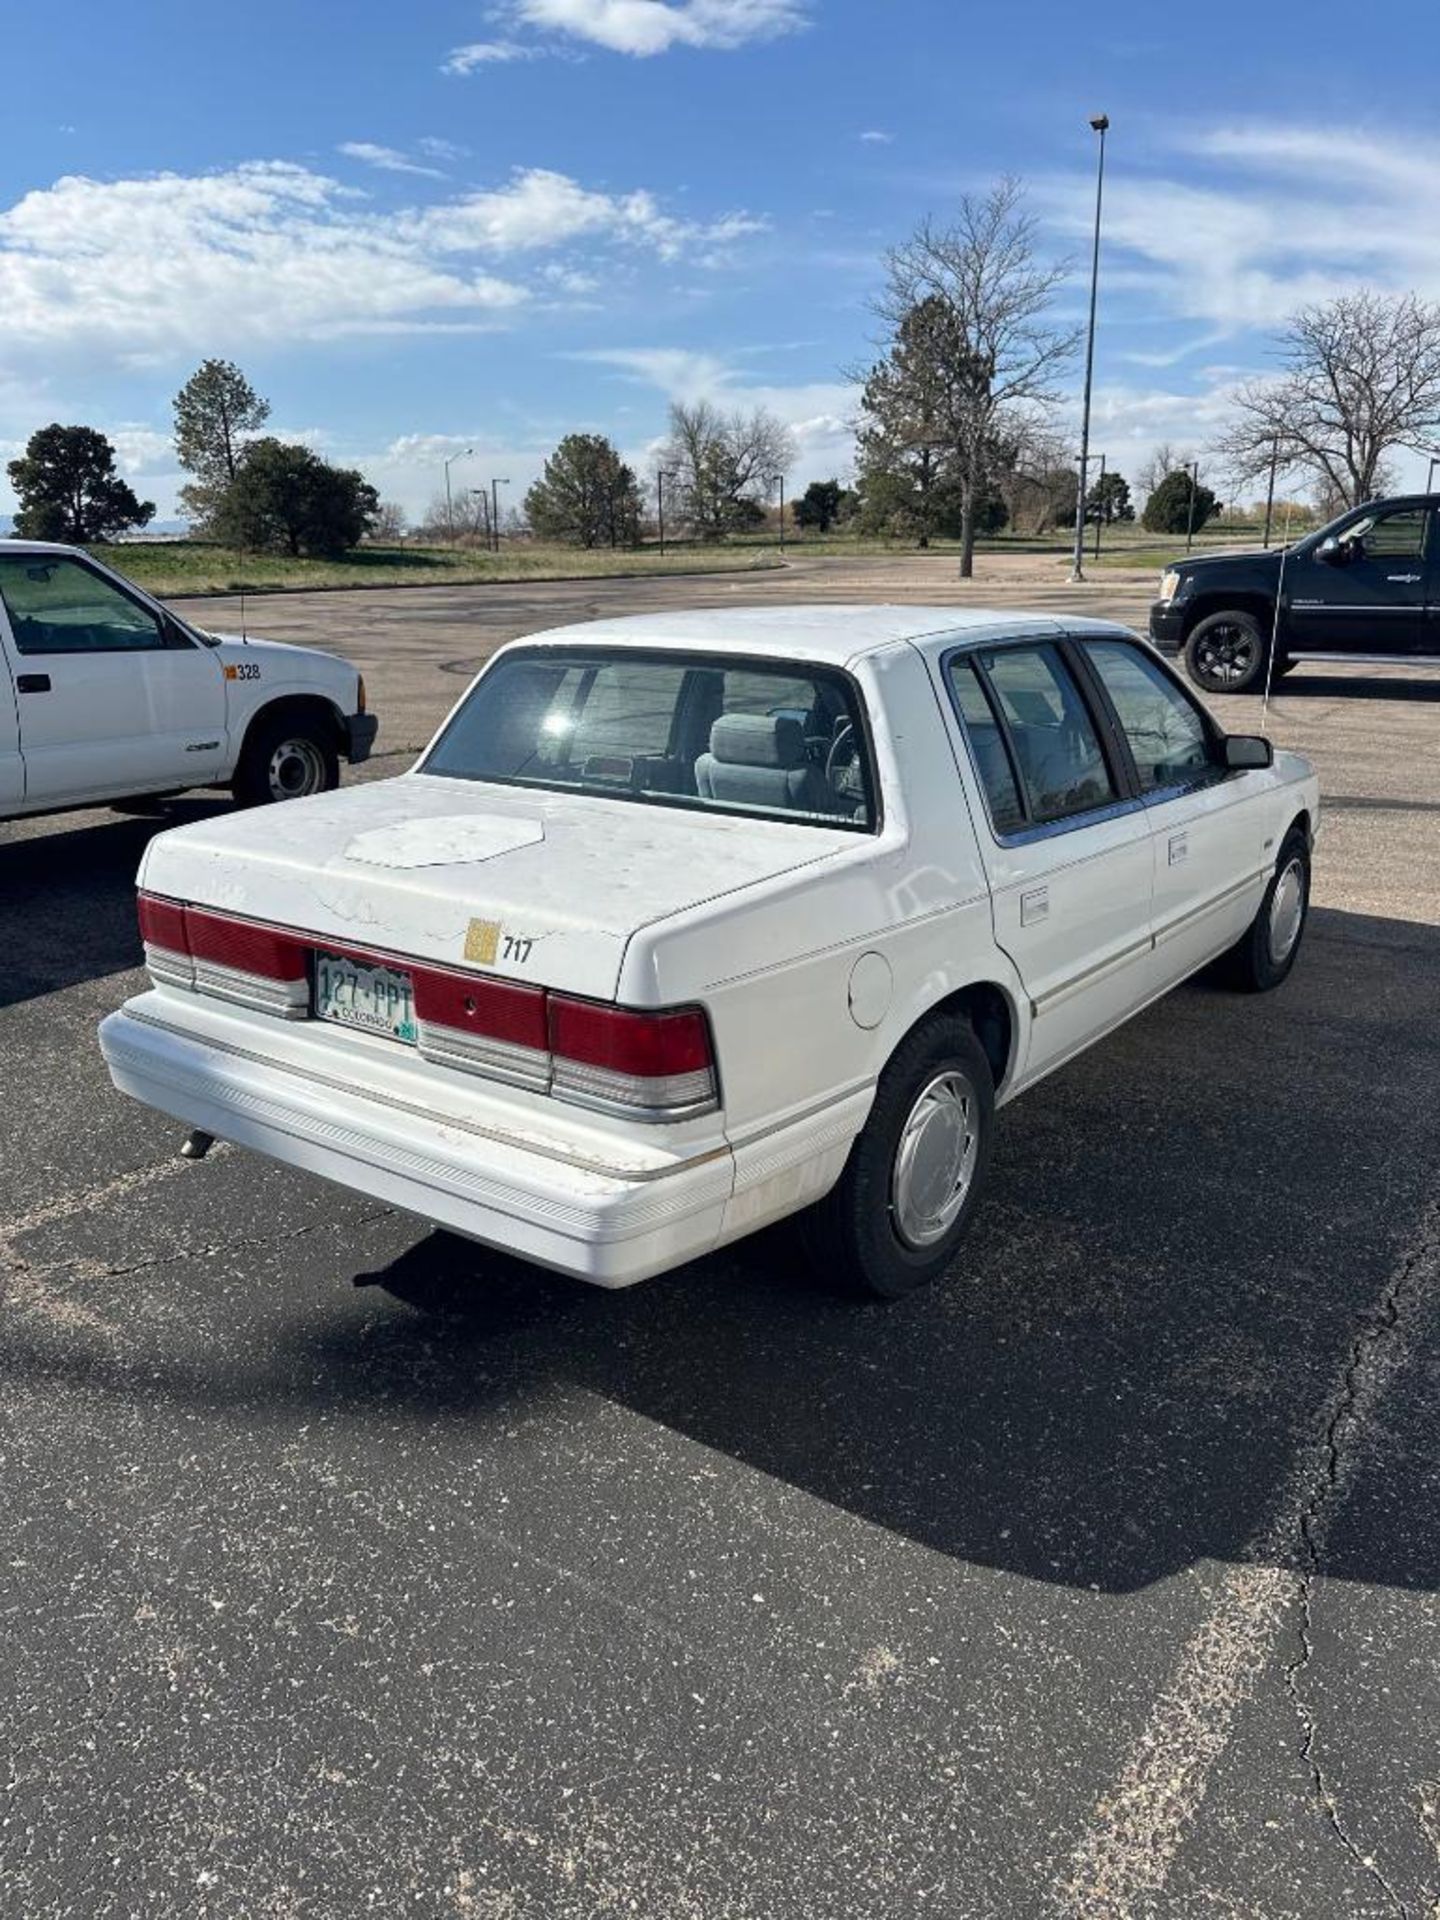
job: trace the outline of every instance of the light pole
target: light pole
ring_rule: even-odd
[[[782,554],[785,549],[785,521],[784,474],[775,474],[770,477],[778,484],[779,494],[779,544]]]
[[[659,538],[659,551],[662,558],[665,552],[664,485],[667,478],[673,481],[676,477],[676,471],[659,468],[657,473],[658,526]]]
[[[1440,464],[1440,456],[1435,456],[1430,459],[1427,475],[1426,491],[1428,495],[1432,490],[1435,467]]]
[[[1272,455],[1269,472],[1264,531],[1262,545],[1268,549],[1272,526],[1274,497],[1278,465],[1279,441],[1277,435],[1272,441]]]
[[[1186,544],[1187,553],[1192,549],[1194,520],[1198,489],[1198,460],[1194,460],[1186,469],[1190,482],[1188,493]]]
[[[491,548],[489,497],[485,488],[470,488],[471,495],[479,504],[479,513],[483,526],[486,550]]]
[[[454,542],[453,508],[450,470],[455,461],[473,455],[473,448],[468,447],[446,459],[444,465],[447,511],[447,534],[452,547]]]
[[[1092,387],[1105,148],[1105,136],[1110,124],[1108,116],[1101,114],[1091,118],[1089,124],[1099,139],[1091,285],[1082,412],[1082,428],[1080,458],[1080,490],[1076,513],[1072,582],[1083,582],[1085,493],[1088,474],[1088,448]]]
[[[1098,561],[1101,548],[1101,531],[1105,513],[1104,481],[1106,472],[1106,454],[1102,452],[1099,456],[1100,469],[1097,484],[1097,512],[1094,548],[1094,558]]]
[[[491,530],[494,552],[498,555],[500,550],[498,507],[498,485],[510,485],[508,478],[491,478]]]

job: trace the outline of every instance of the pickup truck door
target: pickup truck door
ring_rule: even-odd
[[[1080,652],[1097,680],[1130,753],[1150,835],[1154,873],[1152,899],[1153,985],[1156,992],[1177,984],[1236,941],[1254,917],[1276,854],[1265,844],[1266,814],[1258,802],[1264,775],[1228,770],[1219,757],[1220,735],[1199,704],[1152,651],[1135,642],[1099,637],[1080,639]]]
[[[1312,551],[1287,560],[1284,581],[1290,651],[1297,653],[1408,657],[1422,652],[1425,644],[1427,551],[1434,543],[1433,514],[1424,507],[1399,506],[1363,515],[1341,531],[1340,539],[1349,559],[1322,560]]]
[[[1056,1066],[1144,1003],[1150,992],[1152,853],[1143,806],[1123,788],[1122,776],[1058,644],[1029,640],[963,649],[947,657],[944,667],[989,814],[990,844],[981,825],[981,844],[990,880],[996,940],[1015,965],[1032,1006],[1031,1037],[1020,1071],[1025,1080]]]
[[[74,556],[23,554],[0,555],[0,633],[14,672],[21,749],[25,762],[27,807],[42,807],[203,783],[223,771],[226,755],[224,678],[216,656],[107,574]]]
[[[20,752],[18,710],[13,671],[4,649],[0,644],[0,818],[4,817],[9,805],[21,802],[24,795],[24,767]]]

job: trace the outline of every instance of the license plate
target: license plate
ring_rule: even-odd
[[[384,966],[371,966],[330,954],[316,954],[314,1002],[316,1017],[414,1045],[417,1039],[412,982],[410,975]]]

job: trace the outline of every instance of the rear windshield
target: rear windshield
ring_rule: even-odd
[[[609,795],[633,801],[870,830],[875,818],[871,769],[857,694],[843,673],[797,664],[634,650],[588,652],[546,649],[509,655],[482,676],[422,764],[421,773],[518,786]]]

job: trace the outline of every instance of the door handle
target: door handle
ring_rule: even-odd
[[[1168,844],[1168,863],[1171,867],[1188,860],[1188,838],[1186,832],[1180,831],[1171,835]]]
[[[46,693],[52,691],[52,685],[50,675],[43,673],[18,674],[16,681],[16,688],[19,693]]]
[[[1387,583],[1416,584],[1421,580],[1422,576],[1418,573],[1386,575]]]

